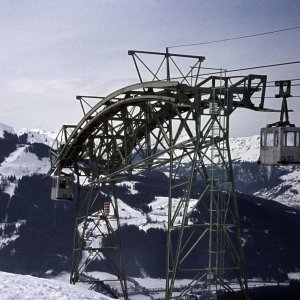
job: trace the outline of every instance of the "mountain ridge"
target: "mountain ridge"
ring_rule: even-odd
[[[253,195],[267,199],[276,201],[292,207],[300,207],[300,166],[258,166],[256,163],[258,159],[260,146],[258,134],[250,137],[233,137],[229,139],[231,151],[236,189],[246,194]],[[29,130],[27,129],[15,130],[11,127],[0,123],[0,144],[6,140],[10,145],[6,152],[2,154],[2,163],[0,150],[0,184],[3,183],[3,177],[14,176],[18,179],[25,175],[36,174],[46,174],[50,166],[48,155],[48,150],[52,145],[57,135],[58,131],[47,131],[36,129]],[[13,188],[7,190],[11,196],[13,193]],[[189,170],[189,162],[186,162],[186,169]]]

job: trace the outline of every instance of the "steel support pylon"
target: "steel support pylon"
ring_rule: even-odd
[[[164,53],[129,51],[136,67],[140,83],[122,88],[105,97],[77,96],[85,114],[77,126],[64,126],[56,140],[51,155],[51,174],[58,174],[67,167],[77,174],[78,192],[78,208],[76,221],[71,282],[84,281],[99,286],[115,298],[122,293],[124,299],[128,299],[128,294],[123,261],[118,204],[118,198],[115,193],[116,184],[130,179],[132,175],[146,174],[149,170],[160,169],[169,174],[168,195],[168,223],[166,252],[161,254],[166,256],[166,286],[165,299],[189,299],[190,295],[196,294],[202,299],[216,299],[219,294],[228,291],[236,294],[233,287],[238,285],[240,299],[248,299],[247,288],[237,206],[233,178],[229,144],[229,116],[236,108],[263,109],[266,76],[252,75],[231,78],[219,69],[216,75],[200,76],[200,67],[205,57]],[[139,56],[148,54],[155,55],[163,59],[156,70],[151,69]],[[188,64],[188,72],[181,69],[176,59],[195,60],[194,65]],[[115,277],[105,278],[102,273],[94,274],[104,266]],[[259,105],[252,103],[251,98],[254,93],[261,95]],[[143,71],[140,65],[149,73],[152,81],[145,81]],[[178,292],[178,287],[182,278],[186,279],[187,285]],[[111,213],[105,213],[104,207],[106,202],[110,203]],[[115,282],[120,282],[117,289]]]
[[[244,270],[244,262],[241,244],[238,210],[235,195],[228,137],[229,121],[228,103],[224,99],[220,99],[212,88],[207,111],[194,112],[194,121],[182,120],[180,121],[195,128],[195,134],[193,144],[181,146],[173,145],[170,155],[169,176],[169,200],[168,229],[166,294],[164,299],[186,299],[191,294],[197,294],[202,299],[216,299],[219,294],[228,291],[234,293],[234,280],[238,284],[242,292],[241,299],[248,299],[247,282]],[[177,278],[183,278],[183,274],[192,279],[180,293],[173,293]],[[190,161],[190,167],[185,181],[179,182],[176,178],[185,163],[187,157]],[[189,259],[195,251],[199,251],[203,256],[192,264]],[[179,186],[183,192],[179,199],[173,194],[177,194]],[[173,130],[170,130],[170,140],[173,140]],[[174,164],[174,156],[178,162]]]

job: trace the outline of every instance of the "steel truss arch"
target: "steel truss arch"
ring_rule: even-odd
[[[80,156],[84,150],[85,143],[88,138],[107,116],[116,113],[123,106],[128,106],[128,101],[133,103],[145,101],[142,95],[146,95],[146,99],[151,100],[175,101],[175,98],[171,96],[157,95],[153,95],[153,89],[159,89],[163,91],[161,93],[169,94],[172,91],[176,91],[180,85],[178,82],[149,82],[147,83],[143,83],[131,85],[125,88],[120,89],[107,96],[93,107],[82,119],[77,126],[69,126],[73,129],[70,134],[65,130],[67,126],[64,127],[57,138],[53,148],[50,154],[51,160],[51,168],[49,172],[52,174],[59,173],[61,168],[65,166],[70,166],[74,162],[80,160]],[[135,97],[129,97],[132,93]]]

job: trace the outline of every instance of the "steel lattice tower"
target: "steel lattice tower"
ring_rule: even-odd
[[[203,299],[216,299],[217,295],[225,291],[234,292],[230,280],[237,282],[241,290],[240,299],[248,299],[237,206],[233,178],[229,144],[229,119],[232,112],[239,107],[257,110],[263,110],[266,76],[258,75],[250,75],[238,77],[229,77],[221,70],[214,70],[213,74],[200,75],[200,67],[205,57],[165,53],[129,51],[136,68],[140,83],[123,88],[105,97],[78,96],[84,113],[83,119],[75,126],[64,126],[56,140],[51,156],[51,169],[49,173],[58,175],[66,168],[72,169],[77,176],[78,190],[78,206],[71,278],[72,284],[81,281],[100,286],[116,298],[115,282],[119,282],[124,299],[128,299],[127,285],[124,271],[117,196],[115,192],[115,185],[125,180],[130,180],[132,174],[145,174],[151,169],[162,168],[169,173],[168,196],[168,219],[167,242],[166,257],[166,288],[165,299],[186,299],[192,293],[200,293]],[[93,278],[89,267],[102,260],[114,276],[109,279]],[[150,68],[143,59],[142,55],[161,58],[157,69]],[[189,283],[180,292],[174,291],[179,278],[189,278]],[[103,208],[103,201],[109,202],[112,213],[106,214]],[[257,105],[251,101],[253,93],[260,94],[260,101]],[[176,60],[184,60],[183,68]],[[145,80],[145,72],[153,78]],[[196,253],[197,260],[192,260]],[[101,243],[105,237],[106,244]]]

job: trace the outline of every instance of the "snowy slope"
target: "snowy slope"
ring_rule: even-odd
[[[2,233],[1,235],[0,244],[0,250],[9,244],[9,243],[13,242],[20,237],[20,233],[19,231],[22,226],[25,225],[26,221],[27,220],[19,220],[18,222],[12,223],[8,223],[6,220],[5,223],[0,223],[0,229]],[[12,231],[9,235],[7,235],[4,233],[6,225],[14,228]]]
[[[4,132],[7,132],[16,136],[16,141],[15,141],[17,149],[9,154],[0,165],[0,185],[4,186],[4,191],[11,196],[14,194],[15,186],[17,185],[17,181],[11,182],[7,180],[8,177],[13,176],[18,180],[24,176],[30,176],[34,174],[46,174],[50,166],[50,162],[48,157],[39,158],[33,151],[29,151],[30,144],[39,144],[52,145],[57,132],[49,132],[37,129],[30,130],[24,129],[19,130],[15,131],[12,127],[0,123],[0,138],[4,139]],[[27,136],[27,141],[22,138],[22,143],[26,144],[17,144],[18,142],[17,136],[23,136],[25,133]]]
[[[297,169],[289,167],[283,167],[290,170],[289,173],[280,177],[281,183],[275,186],[271,187],[267,187],[259,190],[254,194],[255,196],[271,200],[274,200],[285,205],[295,207],[300,207],[300,168]]]
[[[50,166],[49,158],[44,158],[40,159],[33,153],[29,152],[28,147],[30,146],[24,145],[26,146],[21,146],[15,151],[10,154],[0,166],[0,174],[7,177],[13,175],[18,179],[22,177],[27,175],[38,174],[46,174]]]
[[[4,136],[4,131],[8,132],[9,133],[15,133],[13,128],[9,126],[2,123],[0,123],[0,138],[3,138]]]
[[[167,228],[168,216],[168,197],[164,197],[160,196],[154,198],[156,199],[147,206],[151,207],[151,211],[147,215],[147,222],[138,228],[145,230],[146,231],[151,228],[157,228],[166,230]],[[180,199],[173,198],[172,201],[172,215],[177,208],[180,200]],[[188,211],[189,212],[196,203],[198,199],[190,199],[190,201]],[[176,217],[175,219],[175,223],[180,224],[181,217]],[[181,208],[179,213],[181,216],[183,212],[183,208]]]
[[[260,139],[258,135],[255,136],[250,137],[230,138],[231,155],[234,163],[239,169],[239,173],[246,169],[245,163],[253,163],[253,172],[244,176],[249,184],[253,181],[253,177],[258,177],[254,179],[266,182],[265,183],[263,189],[257,185],[256,190],[253,194],[258,197],[276,201],[285,205],[293,207],[300,207],[300,170],[299,166],[278,166],[274,167],[268,166],[256,166],[256,163],[259,157],[260,147]],[[264,173],[266,177],[262,177]]]
[[[167,229],[168,211],[168,197],[158,196],[151,202],[147,205],[152,208],[149,213],[145,213],[131,207],[125,203],[120,199],[118,199],[118,206],[121,226],[126,225],[133,225],[137,226],[141,230],[146,231],[150,229],[150,228],[154,228],[166,230]],[[180,199],[173,198],[172,212],[174,212],[178,205]],[[188,211],[190,211],[197,201],[197,199],[191,199],[189,206]],[[100,224],[102,232],[106,232],[106,227],[104,221]],[[115,230],[118,227],[114,220],[110,220],[112,226]],[[179,217],[174,220],[179,224]],[[113,211],[111,208],[111,215],[113,215]],[[183,211],[183,207],[180,211]]]
[[[111,299],[111,298],[95,292],[87,290],[86,288],[69,284],[56,280],[44,279],[31,276],[27,275],[23,275],[0,272],[0,280],[1,300],[14,300],[18,299],[39,300],[101,300],[107,300]]]
[[[234,137],[229,140],[231,152],[232,160],[237,161],[257,162],[257,161],[259,157],[260,145],[260,139],[259,135],[254,135],[256,136],[246,137]]]

